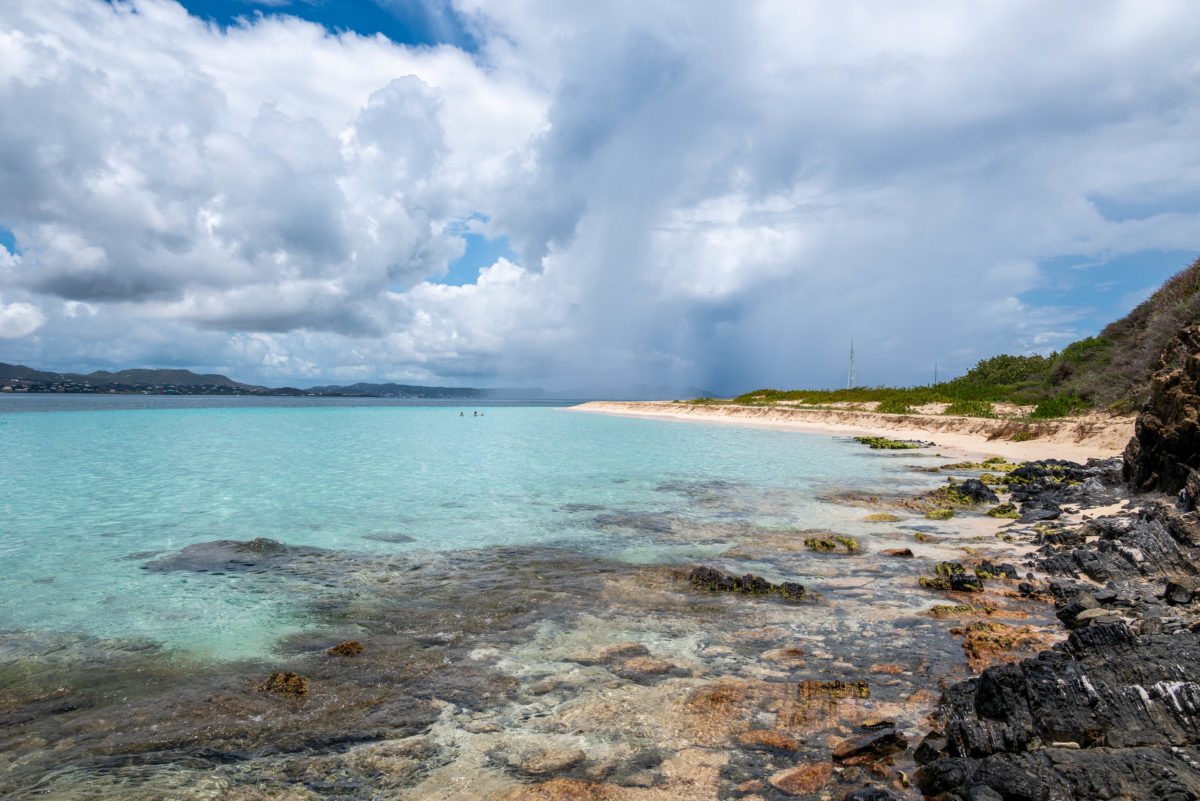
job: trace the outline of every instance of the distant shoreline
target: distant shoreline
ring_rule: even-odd
[[[814,409],[723,404],[708,405],[653,401],[628,402],[612,401],[593,401],[564,409],[568,411],[777,429],[801,432],[852,435],[887,436],[898,439],[933,440],[939,447],[967,454],[999,455],[1009,459],[1023,461],[1056,458],[1082,462],[1090,458],[1108,458],[1120,454],[1133,435],[1135,418],[1086,415],[1058,420],[1040,421],[1027,427],[1035,438],[1015,442],[1008,432],[1014,426],[1010,420],[936,415],[898,415],[840,409]]]

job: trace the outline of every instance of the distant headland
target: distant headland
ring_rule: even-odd
[[[370,397],[414,399],[507,399],[535,400],[550,397],[544,390],[536,388],[487,388],[426,386],[389,383],[356,383],[348,386],[328,385],[303,389],[292,387],[269,387],[238,382],[219,374],[198,374],[188,370],[172,369],[129,369],[116,372],[98,371],[86,374],[49,372],[25,366],[0,363],[0,393],[54,393],[196,395],[306,396],[331,397]]]

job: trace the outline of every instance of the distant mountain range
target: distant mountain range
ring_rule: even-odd
[[[711,394],[694,388],[679,388],[639,386],[620,391],[589,390],[551,393],[539,388],[488,388],[427,386],[390,383],[357,383],[350,385],[327,385],[301,389],[290,387],[275,388],[238,382],[219,374],[198,374],[188,370],[168,369],[130,369],[117,372],[99,371],[86,374],[48,372],[24,366],[0,363],[0,392],[229,395],[298,396],[302,395],[428,399],[527,400],[604,398],[638,400],[702,397]]]

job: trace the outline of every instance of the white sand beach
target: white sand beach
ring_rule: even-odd
[[[931,441],[948,454],[1001,456],[1014,462],[1052,458],[1083,462],[1090,458],[1106,458],[1119,455],[1133,435],[1135,417],[1118,417],[1095,414],[1028,424],[1034,438],[1022,441],[1012,440],[1013,421],[1001,419],[912,414],[899,415],[831,408],[817,409],[780,406],[746,406],[730,404],[701,405],[661,401],[638,401],[634,402],[594,401],[566,409],[571,411],[766,428],[837,435],[886,436],[892,438]]]

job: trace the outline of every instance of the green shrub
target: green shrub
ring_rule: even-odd
[[[1086,407],[1086,402],[1074,395],[1058,394],[1039,403],[1036,408],[1029,416],[1034,419],[1048,419],[1066,417]]]
[[[884,414],[912,414],[914,411],[911,398],[902,396],[881,400],[877,405],[875,411]]]
[[[991,401],[957,401],[952,403],[944,410],[943,414],[950,416],[962,416],[992,418],[996,417]]]

